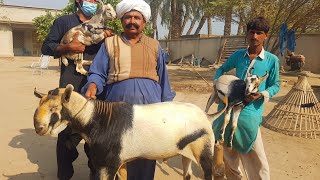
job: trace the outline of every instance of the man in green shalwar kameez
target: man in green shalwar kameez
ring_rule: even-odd
[[[246,101],[249,103],[241,112],[239,117],[238,124],[232,144],[234,149],[224,148],[224,159],[226,167],[226,171],[227,179],[241,179],[242,175],[240,168],[240,159],[242,163],[246,174],[249,180],[256,180],[260,179],[265,180],[270,180],[270,173],[267,158],[265,153],[261,136],[260,128],[259,128],[262,122],[262,115],[264,104],[279,91],[280,84],[279,75],[279,61],[278,57],[263,49],[263,41],[268,37],[269,25],[268,21],[263,17],[257,17],[249,22],[247,25],[247,30],[246,39],[249,46],[247,49],[241,49],[232,54],[227,60],[216,72],[214,78],[214,82],[222,75],[232,69],[236,68],[236,76],[241,79],[245,79],[248,70],[252,67],[255,68],[250,72],[259,76],[264,76],[267,70],[269,74],[268,78],[259,85],[259,92],[246,97]],[[220,129],[223,123],[223,115],[214,122],[213,127],[217,141],[222,138],[219,135]],[[231,132],[230,122],[226,129],[224,140],[227,140]],[[220,103],[219,108],[224,107]]]

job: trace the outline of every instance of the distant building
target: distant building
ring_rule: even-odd
[[[11,5],[1,5],[0,8],[0,57],[6,57],[10,58],[16,56],[37,56],[42,53],[40,52],[41,44],[37,40],[36,31],[32,20],[36,17],[46,14],[46,11],[56,12],[60,10],[54,9],[47,9],[43,8],[27,7]]]

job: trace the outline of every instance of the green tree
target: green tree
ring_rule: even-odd
[[[251,19],[258,16],[264,16],[270,21],[271,27],[269,33],[270,36],[265,43],[265,47],[270,51],[277,54],[279,47],[279,34],[281,23],[287,23],[289,30],[295,30],[297,39],[301,33],[320,32],[320,0],[276,0],[278,1],[270,0],[232,0],[228,1],[222,0],[211,0],[208,8],[209,14],[220,20],[225,21],[224,35],[229,35],[231,24],[233,22],[238,23],[238,34],[244,34],[246,30],[246,24]],[[232,6],[232,9],[229,7]]]
[[[229,36],[231,33],[231,25],[234,21],[233,16],[234,18],[234,11],[237,6],[241,5],[243,0],[231,0],[227,1],[223,0],[212,0],[209,2],[208,11],[207,9],[208,13],[209,14],[219,20],[224,21],[224,34],[225,36]]]
[[[199,21],[198,27],[196,29],[194,34],[196,35],[200,33],[200,31],[207,20],[208,24],[208,35],[209,34],[213,33],[211,32],[212,26],[211,21],[212,23],[211,16],[208,12],[207,9],[208,4],[208,0],[197,0],[199,1],[195,1],[196,5],[193,9],[194,10],[192,14],[193,17],[198,21]],[[191,24],[191,26],[193,22],[194,23],[192,20]],[[210,28],[211,28],[210,31],[209,28]]]
[[[276,1],[272,0],[253,0],[248,2],[247,0],[248,6],[244,6],[243,12],[246,12],[244,20],[246,24],[251,18],[259,16],[263,16],[267,18],[270,22],[271,26],[269,33],[270,36],[265,43],[266,48],[273,53],[277,54],[279,49],[280,44],[279,39],[279,35],[280,27],[282,23],[286,23],[289,30],[296,30],[296,38],[299,38],[300,33],[306,33],[319,31],[320,17],[320,0],[280,0]],[[256,8],[250,8],[254,6]]]
[[[180,37],[184,31],[184,29],[187,29],[187,35],[191,34],[192,29],[193,29],[196,22],[200,20],[203,16],[205,7],[205,2],[208,0],[165,0],[161,2],[159,14],[161,18],[161,24],[167,28],[169,29],[169,33],[168,37],[172,39],[176,38],[180,38]],[[191,25],[188,27],[186,27],[188,21],[191,21]],[[202,26],[201,27],[197,26],[200,30]],[[153,15],[156,16],[156,14]]]
[[[53,14],[49,11],[47,11],[45,15],[40,16],[33,19],[33,24],[35,25],[36,29],[37,39],[39,42],[43,42],[48,34],[52,25],[54,21],[58,16],[58,14]]]

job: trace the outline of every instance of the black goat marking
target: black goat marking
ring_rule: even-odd
[[[193,133],[188,135],[181,139],[180,140],[177,144],[177,146],[180,150],[184,149],[184,147],[201,137],[206,134],[207,134],[206,130],[205,129],[202,129],[198,130]]]
[[[211,148],[213,148],[206,144],[200,156],[200,164],[204,172],[204,179],[207,180],[212,180],[213,162],[213,156]]]
[[[224,94],[221,90],[217,90],[217,92],[224,96],[225,96],[225,92]]]
[[[48,95],[51,95],[55,96],[59,95],[59,88],[55,88],[57,89],[51,90],[48,92]]]
[[[87,23],[83,23],[82,26],[83,28],[89,31],[91,31],[92,28],[93,30],[93,26],[91,24]]]
[[[190,174],[188,174],[185,178],[186,180],[190,180],[191,178]]]
[[[133,127],[133,105],[127,103],[119,102],[108,102],[96,100],[94,103],[94,114],[92,118],[89,122],[86,127],[82,128],[77,120],[73,120],[74,126],[86,135],[87,135],[90,141],[90,156],[94,164],[98,167],[105,167],[106,164],[111,165],[107,170],[110,175],[117,171],[120,165],[120,160],[119,156],[122,148],[121,143],[122,136],[125,132]]]
[[[245,95],[246,84],[245,81],[239,79],[231,82],[228,88],[230,89],[230,94],[228,96],[228,101],[230,106],[235,105],[233,104],[238,104],[239,102],[244,101]]]
[[[51,114],[49,126],[53,126],[52,127],[59,121],[59,115],[56,113],[52,113],[54,114]]]

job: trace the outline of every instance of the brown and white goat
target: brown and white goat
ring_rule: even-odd
[[[172,102],[168,102],[145,105],[133,105],[122,102],[108,102],[96,100],[89,100],[78,93],[73,91],[73,85],[68,85],[65,89],[56,89],[51,91],[47,94],[42,94],[35,91],[35,95],[41,99],[39,105],[34,114],[34,125],[36,133],[40,135],[44,135],[48,134],[55,135],[62,131],[65,127],[69,126],[80,134],[90,146],[90,156],[99,175],[99,179],[114,179],[118,170],[123,170],[124,164],[138,158],[142,158],[154,160],[165,159],[182,154],[183,172],[184,179],[189,179],[192,173],[191,168],[191,162],[193,161],[201,165],[204,175],[204,180],[212,180],[214,145],[215,140],[212,128],[212,122],[223,113],[224,109],[214,114],[208,115],[198,107],[190,103]]]
[[[245,79],[246,80],[242,80],[237,77],[233,75],[223,75],[216,80],[215,86],[213,92],[208,100],[205,111],[207,113],[213,102],[217,102],[226,98],[228,99],[228,104],[224,105],[228,107],[225,112],[224,121],[222,126],[220,130],[221,142],[224,142],[225,129],[228,124],[230,120],[230,114],[233,109],[232,124],[232,128],[230,137],[227,142],[227,147],[232,147],[232,143],[234,134],[237,127],[238,119],[241,111],[247,104],[245,101],[245,96],[254,93],[258,92],[259,85],[268,77],[267,71],[264,76],[260,77],[251,73],[252,68],[250,68]]]
[[[93,44],[97,44],[103,40],[105,38],[104,33],[105,26],[104,25],[105,21],[114,19],[116,17],[116,13],[112,6],[109,4],[104,5],[101,1],[102,0],[99,0],[99,4],[101,4],[101,8],[98,9],[96,14],[88,21],[84,22],[81,24],[72,28],[65,34],[61,40],[60,44],[69,44],[73,39],[75,34],[79,32],[78,39],[81,43],[82,43],[87,46],[89,46]],[[62,58],[62,63],[66,66],[68,66],[68,62],[67,58],[71,60],[73,60],[76,65],[76,71],[86,76],[87,72],[83,67],[83,65],[90,65],[93,61],[89,61],[83,60],[83,53],[66,53],[68,54],[64,54],[60,57]]]

